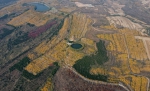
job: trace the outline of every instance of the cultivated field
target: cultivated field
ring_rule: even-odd
[[[51,79],[52,78],[48,78],[45,84],[41,89],[41,91],[53,91],[53,85]]]
[[[59,62],[61,66],[62,65],[67,65],[71,66],[74,65],[77,60],[80,59],[87,54],[89,55],[95,52],[96,50],[95,46],[95,42],[94,41],[89,39],[83,38],[89,27],[88,25],[89,25],[91,21],[90,20],[87,16],[82,14],[78,14],[76,13],[64,19],[64,21],[63,25],[58,34],[59,35],[54,36],[50,41],[46,41],[42,43],[34,49],[34,51],[28,54],[28,57],[33,60],[25,69],[29,72],[34,74],[35,75],[42,71],[43,70],[49,67],[49,65],[53,63],[54,62]],[[83,43],[85,46],[83,47],[85,48],[80,51],[74,50],[68,45],[67,44],[67,40],[68,40],[73,36],[75,42]]]
[[[140,24],[132,22],[132,21],[125,17],[119,16],[110,16],[112,17],[107,17],[107,18],[112,26],[113,23],[115,25],[113,26],[120,28],[118,27],[123,28],[121,27],[127,28],[133,30],[137,30],[143,32],[141,31],[145,31],[145,30]]]
[[[110,79],[110,83],[111,81],[114,82],[120,82],[120,81],[124,83],[125,85],[126,83],[126,87],[127,86],[134,91],[147,91],[147,88],[148,82],[147,78],[146,78],[142,76],[137,76],[129,75],[125,75],[127,76],[122,76],[116,79],[111,79],[110,77],[109,81]]]
[[[138,38],[135,38],[135,36],[141,36],[140,32],[139,32],[135,30],[131,30],[126,28],[118,29],[112,26],[106,26],[101,28],[112,29],[113,29],[119,32],[112,34],[98,34],[97,36],[101,39],[109,42],[109,43],[106,48],[109,52],[110,59],[109,62],[102,67],[94,68],[91,69],[91,73],[94,74],[108,74],[109,76],[110,81],[114,82],[111,80],[119,77],[119,79],[115,82],[120,82],[120,81],[126,84],[129,88],[134,90],[135,91],[140,91],[140,88],[142,91],[146,91],[147,90],[148,82],[149,80],[144,76],[142,76],[142,73],[143,71],[147,71],[148,72],[149,63],[149,59],[147,54],[146,49],[142,40]],[[140,81],[142,83],[137,83],[136,81]],[[136,74],[141,74],[141,75],[134,75]],[[115,61],[113,60],[114,58],[115,60]],[[130,75],[131,74],[133,75]]]
[[[47,15],[43,14],[39,12],[37,12],[33,10],[29,10],[27,11],[21,15],[14,18],[9,22],[7,23],[14,26],[20,26],[26,23],[35,24],[33,25],[40,26],[46,24],[47,21],[52,19],[56,17],[53,15],[50,16],[50,17]]]
[[[82,7],[95,7],[91,4],[84,4],[79,2],[75,2],[76,6],[81,8]]]
[[[72,20],[71,26],[70,27],[69,38],[72,38],[77,41],[81,38],[84,37],[87,31],[90,30],[90,26],[89,26],[91,23],[92,22],[90,18],[87,16],[83,14],[75,14],[77,13],[73,14],[70,18],[70,20]]]
[[[18,12],[24,11],[28,8],[27,7],[23,7],[22,5],[18,3],[19,4],[14,4],[7,7],[2,8],[0,11],[0,17],[1,17],[7,14],[10,14]]]

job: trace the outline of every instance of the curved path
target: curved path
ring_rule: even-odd
[[[114,85],[119,86],[120,86],[126,90],[127,91],[131,91],[129,89],[122,84],[121,83],[117,84],[113,83],[108,83],[106,82],[93,80],[86,78],[80,74],[73,68],[68,66],[64,66],[64,68],[70,69],[70,70],[80,77],[84,80],[92,83],[100,84],[111,85],[116,86]]]

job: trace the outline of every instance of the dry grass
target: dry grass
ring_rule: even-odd
[[[140,73],[140,69],[137,62],[135,61],[137,60],[130,59],[129,62],[131,69],[132,72],[135,73]]]
[[[85,45],[83,51],[84,53],[89,55],[95,53],[96,51],[96,44],[93,40],[86,38],[81,38],[81,42]]]
[[[110,41],[110,43],[107,47],[107,50],[113,51],[121,53],[127,53],[127,51],[125,45],[124,36],[123,38],[122,34],[117,33],[115,34],[102,34],[98,35],[98,37],[105,40]]]
[[[67,13],[69,13],[75,10],[77,8],[73,7],[61,7],[63,8],[59,9],[59,11]]]
[[[112,82],[120,82],[120,81],[124,83],[128,86],[134,91],[146,91],[147,87],[148,80],[144,77],[142,76],[135,76],[131,75],[127,75],[125,76],[121,76],[116,79],[110,78],[109,81]]]
[[[69,37],[72,38],[73,36],[74,40],[78,40],[83,37],[85,36],[85,34],[90,28],[91,19],[86,16],[87,15],[81,14],[76,14],[78,13],[74,14],[70,17],[71,19],[71,23],[72,21],[71,26],[70,33]]]
[[[18,26],[22,25],[26,23],[30,23],[36,25],[36,26],[40,26],[46,24],[47,21],[52,19],[56,16],[51,15],[51,16],[46,15],[39,12],[37,12],[33,10],[29,10],[24,13],[14,18],[9,22],[7,23],[14,26]]]
[[[111,70],[106,73],[111,77],[112,75],[114,77],[115,76],[119,77],[122,73],[120,68],[116,67],[111,67]]]
[[[36,55],[32,53],[28,53],[28,58],[32,60],[35,59],[36,56],[34,56]]]
[[[50,79],[49,77],[45,84],[41,89],[41,91],[53,91],[52,88],[53,90],[53,85],[51,81],[51,77]]]
[[[96,75],[100,74],[105,75],[106,73],[106,69],[105,69],[101,67],[95,68],[94,67],[90,69],[90,74]]]
[[[31,73],[35,75],[36,75],[42,71],[43,70],[49,67],[49,65],[50,65],[54,62],[56,61],[54,60],[49,58],[43,55],[43,56],[40,57],[34,60],[28,65],[27,66],[26,68],[25,66],[25,70],[26,70]]]
[[[5,15],[6,14],[10,14],[16,12],[25,10],[26,8],[22,6],[23,5],[19,3],[17,4],[13,4],[9,6],[5,7],[0,10],[0,17]]]
[[[40,55],[45,53],[49,48],[49,46],[44,46],[47,44],[45,40],[44,42],[43,42],[37,47],[36,47],[34,51],[36,51],[37,55]]]
[[[85,38],[81,38],[81,42],[87,45],[95,45],[94,41],[90,39]]]
[[[134,59],[140,60],[147,59],[147,56],[144,55],[147,55],[146,52],[144,45],[142,40],[136,39],[135,40],[134,34],[125,34],[126,39],[128,48],[129,48],[130,52],[131,58],[136,58]]]

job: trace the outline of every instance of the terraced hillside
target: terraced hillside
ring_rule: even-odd
[[[9,5],[0,9],[0,91],[150,91],[149,81],[150,77],[150,32],[149,17],[150,9],[149,0],[19,0]],[[35,2],[41,5],[49,7],[49,9],[43,12],[37,11],[36,10],[38,6],[32,6],[28,4]]]
[[[110,76],[109,80],[113,82],[117,82],[120,81],[127,85],[128,86],[135,91],[141,91],[137,89],[141,89],[142,91],[146,91],[146,88],[148,84],[149,79],[143,75],[142,76],[143,71],[146,71],[143,69],[147,69],[147,67],[149,64],[149,60],[148,56],[150,55],[147,55],[145,47],[142,40],[140,39],[135,38],[135,36],[141,36],[141,35],[138,31],[134,30],[130,30],[125,28],[123,29],[118,29],[114,27],[114,28],[117,32],[118,33],[110,34],[99,34],[98,36],[100,39],[108,41],[109,43],[106,48],[110,53],[109,52],[110,57],[114,57],[115,61],[114,62],[113,58],[110,58],[110,62],[109,62],[104,66],[99,68],[94,68],[90,71],[94,74],[107,74]],[[102,28],[113,29],[113,26],[106,26]],[[144,83],[136,83],[136,80],[143,82]],[[129,78],[131,79],[128,79]],[[133,84],[135,85],[132,85]],[[140,86],[142,87],[139,87]]]

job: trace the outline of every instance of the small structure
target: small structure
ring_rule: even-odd
[[[68,40],[67,44],[70,45],[72,45],[74,41]]]
[[[68,40],[67,44],[69,45],[72,45],[74,42],[74,36],[73,36]]]

